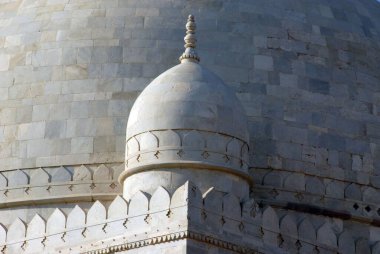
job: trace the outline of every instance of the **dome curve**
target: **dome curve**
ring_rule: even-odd
[[[171,129],[191,129],[218,133],[238,138],[248,143],[247,119],[243,108],[231,88],[225,85],[223,81],[210,71],[204,67],[196,63],[190,62],[186,62],[173,67],[156,78],[150,84],[140,95],[133,106],[128,120],[127,131],[127,139],[137,134],[149,131]]]
[[[202,179],[201,189],[207,190],[212,186],[224,191],[233,191],[238,197],[246,197],[251,179],[248,173],[248,145],[249,139],[246,116],[243,108],[235,94],[222,80],[210,71],[198,64],[199,58],[195,50],[195,30],[194,17],[190,15],[186,26],[187,32],[185,39],[185,52],[180,58],[181,64],[174,66],[160,75],[147,86],[136,100],[129,115],[126,133],[127,140],[126,149],[126,169],[118,179],[124,186],[124,195],[128,197],[137,191],[136,186],[150,194],[153,186],[160,185],[170,190],[184,183],[185,179],[198,182]]]

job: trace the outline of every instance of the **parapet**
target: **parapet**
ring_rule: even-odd
[[[90,202],[94,200],[108,201],[114,199],[115,196],[122,193],[122,189],[117,180],[120,173],[123,169],[123,164],[117,163],[107,163],[109,164],[81,165],[69,165],[53,167],[33,168],[18,170],[4,171],[0,172],[0,206],[3,215],[8,211],[20,209],[24,206],[32,206],[36,208],[44,209],[48,207],[61,207],[59,205],[74,202],[80,203],[83,202]],[[11,221],[4,221],[7,219],[12,220],[14,213],[7,216],[2,216],[2,223],[7,225]],[[26,219],[27,215],[23,217]],[[20,215],[20,212],[16,212]]]
[[[46,219],[37,214],[27,223],[18,218],[8,227],[0,226],[0,250],[4,253],[49,253],[53,252],[64,253],[105,253],[123,251],[183,240],[196,241],[201,246],[210,246],[239,253],[310,253],[314,252],[325,253],[367,253],[362,251],[367,250],[377,254],[380,249],[380,239],[375,235],[376,229],[370,229],[367,233],[373,235],[371,239],[362,235],[355,235],[353,228],[359,225],[345,226],[343,221],[329,219],[325,217],[279,210],[274,207],[261,207],[252,199],[243,203],[234,195],[218,191],[212,188],[205,193],[201,193],[198,187],[191,182],[187,182],[176,190],[172,196],[161,186],[150,196],[142,192],[136,193],[129,201],[118,196],[108,205],[97,200],[88,210],[77,206],[66,214],[58,208]]]

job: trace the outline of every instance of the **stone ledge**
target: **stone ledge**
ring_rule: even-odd
[[[189,239],[213,245],[217,247],[222,248],[227,250],[231,250],[237,253],[248,254],[261,254],[263,253],[253,249],[240,246],[231,242],[226,241],[207,235],[196,232],[186,230],[183,231],[167,234],[162,235],[138,241],[134,242],[129,242],[122,244],[101,249],[84,252],[82,253],[87,254],[99,254],[115,252],[120,251],[124,251],[142,247],[149,245],[153,245],[171,241],[175,241],[183,239]]]
[[[252,177],[244,171],[238,169],[234,169],[230,167],[226,167],[225,165],[219,165],[202,161],[163,161],[156,164],[146,163],[148,164],[143,164],[129,168],[120,174],[119,179],[119,183],[123,183],[126,178],[131,175],[141,172],[152,170],[156,170],[162,168],[172,168],[187,167],[195,170],[200,169],[214,170],[238,176],[252,185],[253,181]]]

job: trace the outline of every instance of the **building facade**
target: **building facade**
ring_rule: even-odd
[[[380,61],[380,5],[374,0],[282,0],[209,0],[205,1],[165,0],[1,0],[0,6],[0,250],[4,253],[380,253]],[[190,16],[186,27],[185,52],[181,55],[186,19],[189,13],[195,14],[197,23],[197,52],[194,19]]]

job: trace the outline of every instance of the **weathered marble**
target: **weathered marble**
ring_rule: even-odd
[[[229,239],[204,238],[205,231],[188,233],[166,234],[129,239],[127,246],[109,251],[135,251],[147,241],[160,241],[168,253],[212,251],[216,253],[231,253],[224,246],[231,246],[229,241],[238,242],[233,236],[258,247],[255,251],[271,253],[295,252],[306,253],[379,253],[380,186],[379,181],[380,164],[379,75],[380,6],[375,0],[323,0],[319,1],[299,0],[206,1],[92,0],[5,0],[0,2],[0,167],[0,250],[7,253],[40,252],[47,246],[61,246],[64,238],[87,240],[99,231],[103,238],[113,232],[124,234],[128,224],[127,219],[112,221],[96,218],[96,231],[91,231],[85,221],[78,224],[77,234],[66,233],[66,217],[77,204],[82,208],[86,216],[94,202],[98,200],[96,211],[108,209],[109,203],[123,191],[117,180],[124,167],[125,150],[142,143],[147,155],[140,163],[151,163],[158,159],[171,158],[178,155],[150,150],[149,146],[165,147],[186,145],[188,158],[213,164],[226,164],[216,154],[229,155],[244,140],[250,148],[246,155],[244,169],[254,181],[250,202],[244,203],[242,214],[255,214],[241,224],[232,208],[215,215],[206,211],[192,213],[196,221],[201,219],[212,222],[213,228],[227,234]],[[146,133],[136,133],[136,143],[126,137],[127,120],[133,104],[143,89],[161,73],[176,65],[180,51],[185,17],[189,12],[197,16],[198,36],[197,47],[202,65],[216,74],[230,87],[228,93],[235,94],[247,114],[249,140],[245,140],[243,132],[231,133],[239,138],[225,144],[203,129],[190,132],[150,132],[156,139]],[[211,177],[199,185],[199,193],[190,198],[200,207],[215,194],[207,189]],[[167,215],[158,213],[156,217],[145,214],[136,221],[137,230],[151,228]],[[202,177],[186,173],[182,179],[166,189],[165,202],[171,197],[180,200],[177,190],[187,177],[197,180]],[[114,218],[126,218],[129,198],[121,202],[120,198],[111,205]],[[231,203],[242,197],[235,181],[223,187],[231,196],[221,198]],[[173,225],[187,225],[185,217],[172,212],[175,206],[170,203],[170,209],[164,212],[181,221],[172,220]],[[137,191],[148,191],[153,195],[159,186],[174,183],[163,176],[161,183],[153,187],[133,187]],[[64,254],[67,246],[77,253],[88,247],[69,241],[60,249]],[[223,174],[215,176],[215,187],[223,186]],[[214,149],[203,152],[204,144],[212,144]],[[45,239],[38,237],[46,223]],[[190,113],[205,113],[194,106]],[[229,160],[235,170],[240,161]],[[121,247],[126,239],[114,239]],[[190,153],[190,148],[198,145],[197,152]],[[219,206],[221,201],[207,201]],[[58,224],[54,228],[51,221],[56,219]],[[180,244],[188,244],[188,250],[182,248]],[[143,245],[150,253],[155,249]],[[190,35],[187,43],[194,44]],[[226,214],[235,219],[229,222]],[[175,232],[185,232],[183,227]],[[146,195],[148,205],[151,197]]]

